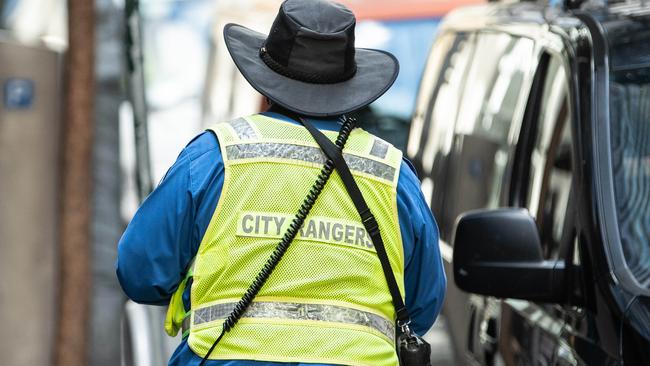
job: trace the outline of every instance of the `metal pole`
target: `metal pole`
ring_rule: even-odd
[[[63,162],[61,201],[61,215],[59,243],[60,249],[60,271],[59,312],[55,353],[55,364],[61,366],[81,366],[87,364],[87,348],[91,277],[90,260],[90,239],[92,159],[94,91],[94,26],[95,20],[94,1],[84,0],[68,0],[69,47],[65,79],[66,93],[64,124],[62,138]]]
[[[142,36],[142,27],[138,0],[127,0],[125,6],[126,26],[126,43],[128,96],[133,108],[136,154],[136,180],[140,202],[152,191],[153,187],[148,138],[148,111],[146,97],[143,61]]]

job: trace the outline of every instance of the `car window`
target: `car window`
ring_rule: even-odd
[[[443,33],[437,37],[428,58],[420,83],[414,116],[411,124],[406,152],[410,159],[414,159],[417,154],[423,140],[423,132],[426,124],[430,124],[430,120],[425,120],[425,116],[428,117],[432,104],[432,99],[439,89],[444,78],[439,75],[442,68],[447,68],[451,66],[451,58],[459,51],[459,35],[448,33]],[[461,34],[460,37],[465,38]]]
[[[463,108],[459,111],[456,132],[460,134],[468,134],[479,135],[498,142],[506,139],[526,68],[530,66],[533,53],[533,41],[529,39],[512,37],[506,34],[496,33],[485,33],[478,36],[474,60],[468,72],[468,81],[463,94]]]
[[[436,153],[448,154],[450,147],[450,136],[458,110],[459,101],[465,79],[465,72],[473,54],[473,38],[465,35],[459,35],[448,57],[449,62],[439,75],[438,85],[434,94],[426,117],[428,130],[422,132],[426,133],[422,151],[422,166],[424,174],[432,172]]]
[[[517,38],[502,34],[487,34],[480,35],[477,43],[476,60],[473,64],[468,77],[472,82],[467,84],[463,97],[463,107],[459,114],[456,129],[456,134],[471,136],[490,151],[495,150],[489,155],[490,161],[485,161],[493,169],[488,178],[492,182],[485,186],[486,190],[483,202],[476,202],[477,207],[497,207],[507,161],[507,156],[511,146],[509,139],[511,129],[518,130],[518,126],[512,126],[515,110],[521,97],[524,78],[530,71],[534,53],[534,42],[526,38]],[[489,57],[492,52],[502,56],[491,62]]]
[[[567,73],[559,57],[551,57],[545,77],[540,107],[536,123],[532,123],[534,127],[534,146],[530,155],[530,175],[528,179],[526,198],[526,204],[531,214],[535,217],[540,235],[543,253],[546,259],[556,259],[561,257],[562,249],[572,240],[573,226],[571,215],[567,216],[571,207],[572,159],[572,142],[570,118],[570,103]]]
[[[609,102],[611,141],[611,159],[618,226],[624,257],[629,269],[643,288],[650,289],[650,56],[650,32],[644,23],[627,23],[625,31],[609,32],[609,54],[613,56],[610,65],[610,98]]]
[[[513,37],[507,34],[493,33],[482,33],[477,35],[473,60],[467,72],[467,78],[460,101],[456,123],[449,144],[452,152],[449,164],[448,178],[445,185],[441,190],[445,196],[442,212],[439,218],[443,238],[450,238],[457,215],[469,210],[498,206],[508,161],[515,144],[510,137],[513,130],[519,130],[521,119],[518,111],[527,94],[525,86],[531,72],[534,55],[534,42],[530,39]]]
[[[437,41],[433,49],[422,81],[418,106],[411,128],[407,152],[412,159],[419,173],[422,177],[422,190],[427,201],[436,216],[440,215],[442,204],[442,194],[439,190],[434,192],[434,183],[443,188],[446,177],[446,158],[449,153],[455,118],[467,68],[473,52],[473,36],[461,33],[445,35]]]

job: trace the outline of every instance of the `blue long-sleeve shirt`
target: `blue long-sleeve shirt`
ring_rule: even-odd
[[[167,305],[197,251],[220,197],[224,179],[224,166],[217,138],[212,132],[204,132],[196,137],[186,146],[159,185],[141,205],[120,240],[116,268],[117,276],[124,291],[133,301],[144,304]],[[417,334],[423,334],[431,327],[441,308],[446,287],[446,281],[438,247],[438,228],[420,190],[419,182],[410,163],[404,158],[400,171],[397,188],[398,215],[405,256],[405,291],[406,305],[412,319],[411,327]],[[187,341],[183,340],[170,360],[169,365],[188,365],[197,366],[201,360],[188,346]],[[207,366],[277,366],[304,365],[299,363],[241,361],[208,361]],[[319,129],[338,130],[339,126],[335,120],[311,120]],[[271,116],[290,122],[296,123],[282,115],[266,112]],[[187,309],[190,305],[188,288],[183,297]]]

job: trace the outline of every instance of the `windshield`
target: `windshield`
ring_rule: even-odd
[[[608,34],[610,61],[610,110],[612,161],[618,224],[625,260],[630,270],[644,288],[650,288],[650,33],[648,27],[634,22],[627,22],[625,29],[609,30]]]

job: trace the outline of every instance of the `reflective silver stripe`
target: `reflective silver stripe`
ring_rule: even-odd
[[[371,149],[370,154],[379,158],[384,159],[388,153],[389,145],[388,143],[382,140],[375,138],[373,145]]]
[[[362,172],[387,180],[392,181],[395,175],[395,169],[388,165],[383,163],[378,162],[374,160],[363,158],[356,156],[352,155],[344,154],[344,157],[349,166],[350,169]]]
[[[341,323],[366,326],[374,329],[385,335],[390,339],[394,339],[395,335],[394,323],[378,315],[372,313],[346,307],[333,305],[274,302],[253,302],[242,317],[246,318],[266,318],[296,320],[306,320]],[[195,310],[192,324],[197,325],[217,320],[226,319],[237,303],[223,303]]]
[[[227,158],[232,160],[267,157],[307,161],[306,162],[322,164],[325,162],[325,157],[320,148],[307,146],[279,143],[252,143],[250,144],[242,144],[227,146],[226,149]]]
[[[321,150],[317,147],[305,146],[282,143],[266,143],[256,143],[231,145],[226,147],[226,155],[229,160],[235,160],[265,157],[305,161],[310,163],[325,164],[325,157]],[[392,181],[396,171],[393,167],[384,163],[350,154],[344,154],[344,158],[348,164],[350,169],[372,175],[387,180]]]
[[[227,123],[234,129],[238,136],[239,140],[248,140],[257,138],[257,134],[249,122],[243,118],[238,118],[234,120]]]

